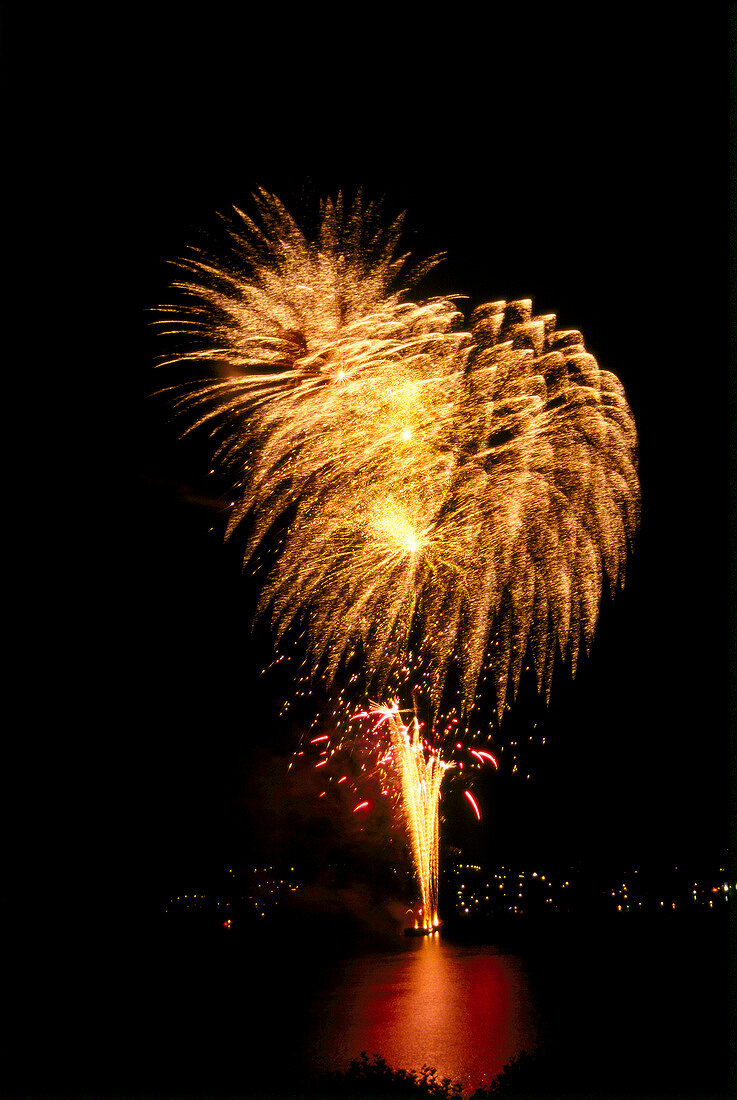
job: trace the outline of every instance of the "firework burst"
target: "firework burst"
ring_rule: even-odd
[[[471,315],[467,328],[453,300],[405,301],[412,277],[396,288],[408,258],[398,254],[399,224],[382,231],[376,205],[325,203],[315,240],[309,241],[276,199],[263,193],[256,202],[258,223],[237,211],[230,257],[216,261],[197,253],[181,264],[189,277],[177,283],[188,304],[163,312],[167,329],[185,337],[186,349],[165,361],[209,363],[214,374],[178,395],[194,426],[207,426],[213,434],[215,455],[231,473],[235,498],[227,528],[229,535],[248,517],[247,560],[264,551],[270,566],[258,611],[271,616],[277,643],[297,632],[305,639],[313,674],[332,680],[356,658],[367,690],[383,695],[421,689],[431,715],[454,693],[452,705],[462,713],[473,705],[482,675],[492,678],[499,710],[517,686],[525,653],[532,656],[539,690],[549,695],[556,652],[575,670],[580,651],[591,646],[605,577],[612,588],[623,581],[627,546],[637,526],[639,501],[634,424],[620,383],[587,352],[580,331],[558,330],[554,315],[535,316],[529,300],[485,304]],[[416,279],[436,258],[413,270]]]

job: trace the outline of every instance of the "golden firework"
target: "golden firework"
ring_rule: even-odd
[[[581,646],[589,647],[595,629],[605,576],[613,587],[623,581],[627,546],[637,526],[639,497],[634,422],[618,379],[598,366],[578,331],[558,330],[553,315],[534,316],[530,300],[491,303],[473,311],[467,327],[450,297],[411,303],[396,282],[408,259],[398,254],[399,223],[382,230],[379,209],[358,199],[352,207],[325,202],[315,237],[309,240],[275,198],[262,193],[256,201],[258,223],[237,211],[230,256],[216,261],[197,253],[181,264],[189,275],[177,285],[188,303],[168,311],[165,318],[185,340],[185,349],[166,361],[209,363],[215,372],[179,397],[195,425],[208,425],[216,441],[216,456],[230,469],[236,491],[227,533],[249,518],[246,558],[278,542],[258,610],[271,615],[278,641],[298,625],[304,632],[313,669],[331,681],[354,655],[359,656],[366,684],[378,692],[396,689],[396,669],[404,667],[435,710],[452,681],[460,709],[472,706],[485,665],[490,669],[499,708],[518,683],[525,652],[531,653],[540,690],[549,693],[556,650],[575,668]],[[413,272],[417,277],[436,261],[435,257]]]

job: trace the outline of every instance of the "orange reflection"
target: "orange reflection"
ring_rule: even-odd
[[[439,936],[425,936],[412,941],[412,946],[399,954],[347,960],[330,984],[330,990],[315,1006],[315,1040],[313,1047],[316,1069],[344,1069],[363,1049],[370,1054],[380,1053],[393,1068],[420,1069],[424,1063],[435,1067],[440,1075],[463,1082],[467,1089],[487,1084],[522,1050],[534,1051],[537,1041],[525,971],[520,958],[495,952],[494,948],[450,945]]]

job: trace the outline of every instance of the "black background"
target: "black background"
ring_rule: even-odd
[[[257,186],[276,191],[290,208],[337,189],[385,196],[389,212],[407,211],[407,242],[417,254],[448,253],[427,290],[469,295],[468,305],[521,295],[583,333],[590,351],[622,380],[639,429],[643,514],[625,591],[604,608],[593,652],[573,683],[557,682],[530,783],[501,778],[483,790],[486,822],[457,834],[490,856],[640,859],[648,854],[710,860],[728,844],[730,780],[727,641],[728,425],[726,191],[727,20],[718,7],[693,16],[660,7],[510,13],[460,6],[436,14],[368,9],[302,14],[189,15],[181,10],[61,17],[44,27],[43,49],[22,50],[8,84],[19,140],[16,173],[30,214],[20,233],[29,270],[19,370],[24,397],[23,430],[35,477],[24,502],[35,521],[16,534],[28,575],[14,665],[25,704],[14,852],[34,891],[10,894],[12,913],[50,905],[76,922],[123,912],[144,924],[191,870],[241,858],[260,842],[241,810],[252,769],[291,745],[274,720],[278,705],[258,676],[268,641],[249,636],[250,591],[240,572],[237,549],[214,536],[207,449],[201,440],[179,441],[151,365],[159,349],[147,313],[166,297],[166,264],[233,204],[244,205]]]
[[[539,312],[557,312],[561,325],[582,328],[589,348],[623,380],[638,425],[644,514],[625,592],[604,610],[593,654],[571,686],[562,677],[544,722],[547,748],[530,762],[536,782],[488,792],[489,828],[501,850],[610,851],[634,859],[648,851],[711,851],[727,843],[726,613],[726,376],[722,321],[725,303],[719,24],[692,27],[652,17],[614,23],[549,16],[533,28],[514,18],[446,27],[372,25],[331,45],[330,30],[292,42],[243,28],[242,84],[232,43],[222,58],[186,37],[138,53],[145,84],[123,118],[116,195],[129,236],[120,242],[133,302],[121,324],[141,340],[130,366],[142,394],[157,387],[148,364],[156,342],[135,324],[166,292],[163,258],[177,254],[219,210],[244,202],[257,184],[276,191],[290,207],[339,188],[385,195],[389,211],[407,210],[407,240],[416,253],[448,252],[428,289],[469,295],[469,306],[503,297],[531,296]],[[176,857],[227,827],[228,801],[241,780],[233,765],[239,753],[278,737],[249,646],[246,585],[238,575],[237,553],[206,534],[214,522],[208,510],[169,502],[161,481],[207,495],[205,444],[180,445],[155,401],[146,407],[130,460],[144,474],[142,515],[134,511],[131,570],[135,647],[126,673],[132,694],[140,691],[137,722],[123,738],[127,753],[145,758],[153,837],[166,837],[163,859]]]

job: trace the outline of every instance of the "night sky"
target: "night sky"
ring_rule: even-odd
[[[246,859],[264,843],[253,823],[254,774],[293,749],[293,732],[276,724],[281,685],[258,675],[269,653],[268,633],[249,633],[253,592],[240,570],[237,541],[223,546],[205,439],[179,440],[151,364],[160,349],[146,311],[167,298],[166,265],[232,204],[243,205],[258,185],[277,192],[289,208],[340,188],[385,197],[389,212],[407,211],[407,242],[418,256],[445,250],[447,258],[424,287],[426,292],[468,294],[467,308],[499,298],[532,297],[536,313],[555,312],[562,327],[579,328],[599,363],[620,376],[638,425],[643,509],[625,590],[605,603],[592,653],[574,680],[559,676],[548,712],[526,696],[508,721],[523,740],[535,720],[547,743],[524,752],[533,780],[496,777],[478,789],[486,814],[479,827],[462,806],[447,809],[453,836],[489,857],[638,859],[651,854],[711,856],[729,844],[727,565],[728,489],[725,173],[726,28],[719,11],[658,17],[633,7],[610,15],[477,16],[462,8],[418,23],[364,10],[362,26],[290,25],[265,16],[200,22],[181,13],[65,27],[57,67],[38,74],[49,135],[32,142],[39,164],[36,220],[45,243],[32,262],[71,292],[60,337],[72,350],[59,439],[43,476],[59,506],[34,552],[43,562],[48,627],[30,627],[32,664],[43,672],[44,722],[31,754],[34,797],[26,811],[44,869],[94,899],[99,888],[149,909],[198,869]]]

